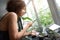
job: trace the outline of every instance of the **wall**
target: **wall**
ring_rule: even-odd
[[[0,0],[0,19],[5,13],[6,15],[7,10],[6,12],[6,5],[8,1],[9,0]]]

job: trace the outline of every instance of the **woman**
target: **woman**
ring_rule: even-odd
[[[32,24],[32,22],[29,22],[24,29],[19,32],[18,33],[18,29],[17,26],[18,28],[18,23],[17,22],[19,17],[23,16],[25,14],[26,10],[26,6],[24,2],[25,1],[21,1],[15,0],[17,1],[9,1],[7,4],[7,8],[6,8],[8,12],[0,21],[0,40],[17,40],[21,38],[26,35],[29,35],[31,33],[26,33],[26,31]]]

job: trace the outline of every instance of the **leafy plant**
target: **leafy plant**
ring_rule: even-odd
[[[52,17],[50,10],[48,9],[43,10],[41,9],[40,13],[39,11],[40,15],[39,18],[40,16],[40,21],[43,26],[47,26],[54,23]]]

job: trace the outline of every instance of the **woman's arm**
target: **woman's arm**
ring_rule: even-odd
[[[25,32],[23,36],[26,36],[31,35],[31,32]]]
[[[36,32],[25,32],[23,36],[29,36],[27,35],[36,36]]]
[[[32,22],[27,24],[27,25],[24,29],[19,32],[18,31],[17,26],[18,28],[17,21],[17,15],[16,14],[11,12],[8,18],[9,26],[8,25],[9,33],[10,40],[16,40],[22,37],[23,35],[29,27],[30,26],[32,25]]]

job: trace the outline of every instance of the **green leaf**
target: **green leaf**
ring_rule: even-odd
[[[23,20],[28,20],[32,21],[32,19],[28,17],[22,17]]]

